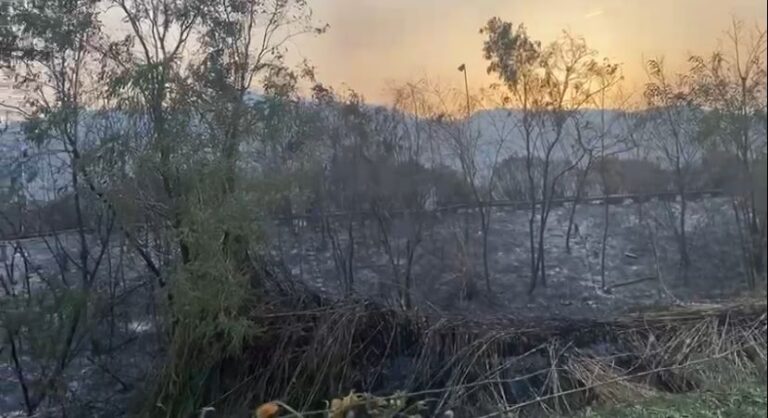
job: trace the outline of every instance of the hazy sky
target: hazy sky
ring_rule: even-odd
[[[669,66],[680,66],[687,52],[704,53],[713,49],[734,15],[752,24],[766,25],[766,0],[310,0],[318,20],[330,24],[330,32],[317,38],[303,38],[295,41],[296,51],[316,65],[321,80],[335,86],[346,84],[365,95],[369,101],[384,102],[388,100],[387,83],[414,80],[426,75],[433,79],[448,83],[463,83],[462,75],[455,69],[463,62],[467,64],[471,88],[490,83],[481,52],[483,38],[477,31],[492,15],[516,23],[524,23],[533,37],[545,42],[554,39],[563,28],[584,36],[589,44],[603,55],[623,64],[628,85],[641,85],[644,79],[642,57],[665,56]]]

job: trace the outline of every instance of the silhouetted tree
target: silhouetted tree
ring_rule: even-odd
[[[588,48],[584,40],[565,33],[557,40],[543,47],[540,42],[530,39],[524,26],[515,27],[510,23],[492,17],[480,31],[487,37],[483,47],[485,58],[489,60],[488,73],[496,73],[511,94],[510,102],[519,108],[520,114],[519,129],[525,144],[526,169],[528,176],[529,199],[531,206],[529,221],[529,244],[531,255],[531,280],[529,289],[532,293],[539,282],[546,287],[545,248],[545,231],[551,209],[556,186],[566,174],[575,168],[585,156],[585,151],[570,157],[564,168],[554,168],[552,162],[560,155],[567,154],[565,143],[569,133],[567,127],[577,121],[575,114],[608,87],[609,83],[601,83],[602,75],[616,73],[617,67],[607,62],[599,63],[595,60],[596,52]],[[543,164],[539,180],[535,177],[534,162],[539,158]]]

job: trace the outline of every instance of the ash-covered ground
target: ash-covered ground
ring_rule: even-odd
[[[416,242],[415,228],[421,225],[422,234],[413,257],[412,277],[416,303],[419,308],[467,314],[488,314],[593,316],[610,314],[634,305],[715,300],[731,296],[745,289],[744,273],[738,234],[730,202],[727,198],[706,198],[688,203],[686,222],[687,245],[690,261],[687,271],[681,267],[679,242],[675,230],[680,203],[661,201],[610,205],[605,254],[605,291],[601,279],[602,242],[605,207],[600,203],[578,205],[569,250],[565,244],[571,203],[553,208],[545,232],[546,287],[539,284],[533,294],[529,293],[530,279],[529,210],[493,209],[488,240],[488,260],[492,293],[486,291],[482,258],[482,236],[478,212],[431,215],[427,218],[388,219],[385,228],[373,217],[353,221],[354,252],[353,263],[354,292],[361,295],[393,299],[397,292],[392,259],[402,280],[407,266],[408,246]],[[344,272],[334,260],[334,251],[348,256],[348,219],[337,219],[324,239],[319,226],[303,225],[280,228],[278,251],[294,275],[329,295],[342,295]],[[465,227],[468,223],[469,246],[465,244]]]
[[[690,263],[686,285],[680,266],[679,248],[674,228],[679,203],[656,201],[609,206],[609,228],[606,242],[605,271],[606,290],[602,287],[600,271],[604,213],[603,204],[582,204],[577,209],[569,253],[565,245],[570,205],[553,208],[545,234],[547,287],[540,286],[530,295],[530,258],[527,210],[495,209],[492,214],[488,246],[491,294],[485,290],[479,215],[477,211],[434,214],[410,217],[337,219],[330,225],[331,233],[322,234],[320,228],[311,222],[277,226],[270,230],[274,252],[286,264],[286,271],[331,299],[345,297],[339,256],[348,249],[348,228],[351,220],[355,242],[352,266],[354,294],[395,304],[398,288],[393,267],[403,281],[408,247],[418,241],[412,262],[414,306],[433,314],[462,315],[477,319],[503,317],[607,317],[639,305],[702,302],[723,299],[746,290],[738,234],[728,198],[706,198],[689,203],[686,227]],[[94,325],[96,338],[80,342],[77,356],[67,370],[65,398],[77,401],[70,414],[86,411],[88,416],[120,416],[151,374],[154,365],[163,355],[152,308],[153,280],[147,273],[142,261],[126,247],[115,241],[100,269],[105,277],[98,292],[119,297],[109,320]],[[0,416],[20,415],[23,396],[10,362],[0,365]],[[57,241],[49,237],[22,241],[33,270],[40,269],[50,275],[56,272],[56,259],[50,247]],[[40,365],[28,358],[20,359],[32,379]],[[76,251],[77,237],[63,234],[59,240]],[[45,283],[32,279],[33,289],[45,290]],[[62,410],[53,404],[50,410],[53,417]],[[640,278],[646,281],[625,285]]]

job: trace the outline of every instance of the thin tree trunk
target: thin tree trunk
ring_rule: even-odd
[[[601,289],[606,290],[606,271],[605,267],[606,255],[607,240],[609,228],[609,209],[608,198],[606,195],[604,202],[604,222],[601,240],[601,252],[600,267],[601,285]]]
[[[603,231],[601,239],[601,253],[600,264],[601,286],[602,291],[606,289],[606,282],[605,259],[609,226],[609,201],[608,197],[609,193],[607,174],[607,167],[605,143],[605,111],[604,106],[601,106],[601,111],[600,115],[601,123],[600,146],[601,152],[601,162],[600,169],[604,199],[604,218]],[[605,90],[601,95],[601,104],[605,104]]]
[[[348,245],[347,268],[347,287],[346,291],[347,295],[351,295],[354,289],[354,266],[355,246],[353,230],[353,224],[351,219],[348,224],[347,234],[348,236]]]
[[[752,276],[753,280],[753,289],[756,285],[757,279],[765,280],[766,276],[765,265],[766,243],[766,229],[765,220],[760,221],[756,200],[754,188],[750,192],[750,200],[748,210],[744,210],[748,213],[750,220],[750,248],[752,256],[751,265],[753,272]]]
[[[546,270],[544,262],[544,253],[545,231],[547,220],[547,215],[550,198],[546,196],[546,189],[544,186],[543,190],[545,195],[542,200],[541,209],[539,217],[538,234],[538,257],[537,270],[542,287],[547,287],[546,276]]]
[[[750,252],[749,246],[745,239],[743,229],[743,222],[739,210],[737,200],[733,200],[732,206],[736,223],[736,229],[738,234],[742,255],[742,261],[746,278],[746,284],[749,289],[754,289],[754,282],[755,284],[754,276],[753,261]]]
[[[492,291],[491,286],[488,253],[488,238],[490,226],[490,206],[486,209],[481,207],[480,210],[481,221],[482,243],[484,277],[486,285],[486,289],[489,295]],[[488,210],[488,212],[484,211]]]
[[[412,248],[412,244],[410,240],[407,240],[406,245],[406,267],[404,276],[403,281],[401,293],[401,299],[404,309],[409,310],[411,307],[411,267],[413,260],[414,253],[415,249]]]
[[[405,309],[410,309],[412,306],[412,273],[416,250],[421,241],[421,226],[420,224],[412,241],[410,238],[406,244],[407,257],[405,274],[404,279],[404,292],[405,292],[403,300]]]
[[[8,340],[11,350],[10,354],[14,367],[14,371],[21,388],[24,401],[24,405],[28,416],[33,416],[39,402],[32,399],[26,379],[23,367],[19,355],[15,337],[8,330]]]
[[[546,288],[548,284],[547,283],[545,264],[545,260],[544,241],[540,239],[538,246],[538,252],[537,269],[542,287]]]
[[[689,283],[689,277],[688,272],[690,265],[690,259],[688,251],[686,228],[687,206],[687,198],[685,194],[685,191],[682,187],[680,192],[681,202],[681,209],[679,221],[680,237],[679,236],[680,254],[680,263],[683,282],[686,287]]]
[[[565,242],[566,252],[571,255],[571,250],[570,243],[574,224],[576,209],[580,201],[583,190],[584,185],[591,162],[588,162],[583,175],[579,179],[577,185],[575,197],[570,209],[569,213],[568,224],[566,234]]]
[[[529,234],[530,267],[530,271],[531,277],[530,276],[529,294],[534,293],[538,280],[538,256],[537,249],[535,245],[535,226],[536,208],[535,197],[531,201],[531,208],[528,222],[529,226],[528,230]]]

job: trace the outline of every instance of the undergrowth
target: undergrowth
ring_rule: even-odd
[[[268,416],[321,417],[347,416],[339,406],[362,408],[356,416],[400,417],[411,416],[439,416],[449,411],[457,417],[495,417],[558,416],[578,414],[588,406],[597,410],[619,404],[653,404],[664,393],[707,393],[734,382],[765,381],[766,347],[765,303],[757,306],[688,308],[615,319],[609,322],[591,321],[540,321],[533,326],[522,324],[482,324],[458,320],[432,319],[383,310],[362,303],[317,308],[299,312],[265,314],[253,320],[263,326],[260,336],[244,346],[243,353],[228,356],[209,369],[216,378],[203,379],[194,404],[217,413],[210,416],[249,417],[258,406],[273,401],[281,412]],[[408,359],[406,379],[392,382],[391,366],[397,359]],[[387,389],[386,383],[395,383],[395,389]],[[415,404],[418,415],[409,414]],[[397,399],[397,408],[392,409],[392,399]]]
[[[620,405],[594,410],[588,410],[578,416],[586,418],[721,418],[725,417],[740,418],[760,418],[765,417],[768,409],[766,385],[759,383],[734,386],[717,390],[696,391],[684,394],[660,394],[644,402],[633,405]]]

